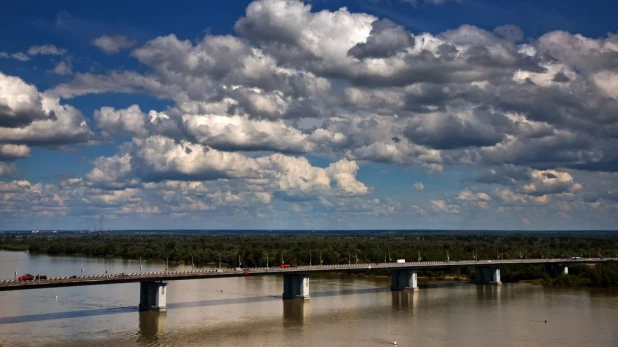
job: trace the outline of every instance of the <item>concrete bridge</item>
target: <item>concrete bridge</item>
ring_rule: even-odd
[[[501,284],[500,268],[509,265],[545,265],[547,271],[552,277],[568,273],[568,264],[592,264],[618,260],[618,258],[582,258],[576,257],[564,259],[529,259],[495,260],[436,261],[416,262],[330,265],[299,266],[290,268],[270,267],[261,267],[241,269],[224,269],[210,268],[185,271],[172,271],[133,273],[120,273],[63,277],[50,277],[45,280],[21,281],[14,279],[0,281],[0,291],[22,290],[74,286],[96,285],[140,282],[140,310],[152,310],[165,311],[167,307],[166,302],[166,286],[168,281],[228,277],[261,276],[284,276],[282,299],[309,299],[309,275],[319,273],[336,272],[351,273],[366,272],[374,270],[385,270],[391,272],[391,291],[418,290],[417,281],[417,270],[446,270],[459,267],[475,267],[475,284]]]

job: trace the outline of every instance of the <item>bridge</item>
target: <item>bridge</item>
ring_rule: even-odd
[[[230,277],[261,276],[284,276],[282,299],[309,299],[309,275],[313,274],[333,272],[352,273],[366,272],[374,270],[391,271],[391,291],[410,290],[418,290],[417,275],[418,270],[444,270],[463,267],[475,267],[475,284],[501,284],[500,268],[504,266],[519,265],[545,265],[546,271],[553,277],[568,273],[568,264],[592,264],[618,260],[618,258],[574,258],[550,259],[477,260],[451,261],[431,261],[417,262],[328,265],[300,266],[287,268],[273,267],[240,268],[234,269],[209,268],[184,271],[172,271],[133,273],[118,273],[36,279],[31,281],[21,281],[14,279],[0,281],[0,291],[24,290],[60,287],[130,283],[140,282],[140,310],[148,310],[165,311],[167,307],[166,302],[166,286],[168,281]]]

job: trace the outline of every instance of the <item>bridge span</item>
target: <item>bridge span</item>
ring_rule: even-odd
[[[563,259],[516,259],[494,260],[432,261],[419,262],[354,264],[299,266],[290,268],[270,267],[260,267],[240,269],[207,268],[184,271],[171,271],[132,273],[117,273],[62,277],[50,277],[44,280],[20,281],[16,279],[0,280],[0,291],[27,290],[59,287],[131,283],[140,282],[140,310],[166,310],[166,286],[168,281],[230,277],[263,276],[284,276],[282,299],[290,299],[294,298],[309,299],[309,274],[334,272],[353,273],[366,272],[374,270],[391,271],[391,290],[418,290],[417,281],[417,270],[443,270],[460,267],[475,267],[475,284],[501,284],[500,275],[500,268],[509,265],[544,265],[551,276],[557,276],[561,274],[568,274],[568,264],[592,264],[618,260],[618,258],[575,258]]]

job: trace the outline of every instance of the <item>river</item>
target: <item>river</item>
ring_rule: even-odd
[[[173,281],[167,287],[168,313],[138,312],[139,283],[0,292],[0,345],[5,346],[381,346],[392,345],[395,340],[398,346],[618,346],[618,291],[566,288],[545,288],[528,284],[505,284],[501,286],[451,285],[428,283],[417,292],[390,292],[388,278],[343,276],[311,277],[311,299],[307,301],[281,301],[282,281],[281,277],[258,277]],[[15,272],[62,276],[79,275],[83,266],[84,273],[137,272],[140,265],[139,261],[69,257],[54,257],[17,252],[0,251],[0,279],[12,279]],[[144,262],[143,271],[163,271],[166,264]],[[183,269],[188,267],[170,265],[171,269]]]

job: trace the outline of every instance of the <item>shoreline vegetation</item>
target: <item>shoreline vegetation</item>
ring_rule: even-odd
[[[357,235],[343,234],[281,233],[255,234],[199,234],[141,233],[109,233],[87,234],[66,233],[56,234],[32,234],[20,233],[0,234],[0,249],[14,251],[26,251],[37,254],[142,260],[152,261],[201,266],[222,264],[227,267],[264,267],[268,261],[269,266],[278,266],[282,261],[290,265],[365,263],[376,263],[401,259],[417,262],[419,255],[423,261],[465,260],[471,259],[561,258],[574,256],[589,257],[615,257],[618,250],[618,233],[520,233],[448,233],[368,234]],[[550,278],[542,265],[503,266],[501,270],[502,282],[523,282],[553,286],[573,286],[618,288],[618,263],[610,262],[596,265],[569,265],[569,274]],[[474,277],[474,267],[453,269],[447,273],[439,271],[419,271],[419,277],[443,280],[468,281]],[[373,271],[362,276],[388,276],[387,272]]]

